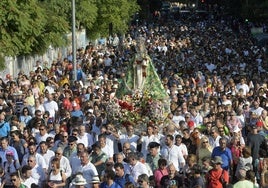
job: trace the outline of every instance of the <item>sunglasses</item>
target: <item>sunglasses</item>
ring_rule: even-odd
[[[61,155],[63,153],[54,153],[57,155]]]
[[[74,145],[74,143],[70,143],[67,145],[72,146]]]
[[[46,129],[39,129],[39,131],[44,131]]]
[[[204,141],[203,143],[208,143],[208,141]]]
[[[33,162],[33,160],[29,160],[26,162]]]

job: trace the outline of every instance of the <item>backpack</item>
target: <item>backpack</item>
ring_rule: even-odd
[[[18,168],[16,162],[16,160],[13,160],[13,164],[17,172]],[[7,162],[6,160],[3,164],[4,170],[5,168],[5,167],[7,163]]]
[[[224,171],[225,171],[223,168],[220,176],[219,179],[218,179],[221,184],[222,184],[223,188],[227,188],[228,185],[224,178]],[[210,180],[211,171],[211,169],[208,174],[209,174],[209,177],[208,177]]]
[[[227,182],[224,180],[224,176],[222,175],[224,175],[224,171],[226,170],[222,169],[222,172],[219,180],[223,187],[224,188],[228,187],[227,186]]]

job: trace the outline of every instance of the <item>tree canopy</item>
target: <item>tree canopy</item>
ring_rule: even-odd
[[[72,17],[71,0],[1,0],[0,3],[0,56],[9,56],[28,55],[41,54],[45,52],[51,44],[54,47],[60,47],[66,45],[66,39],[65,35],[70,32]],[[76,23],[77,29],[85,28],[89,37],[108,36],[109,32],[109,26],[112,22],[113,26],[114,32],[119,33],[123,33],[127,31],[128,25],[132,17],[140,9],[135,0],[75,0],[76,8]],[[4,68],[0,63],[0,69]]]

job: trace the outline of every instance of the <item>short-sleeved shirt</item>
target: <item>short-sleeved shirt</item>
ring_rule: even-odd
[[[211,157],[214,158],[216,156],[220,156],[222,159],[223,165],[222,163],[222,168],[226,170],[228,170],[230,167],[230,163],[232,160],[232,154],[230,149],[229,148],[225,148],[225,150],[222,150],[220,146],[219,146],[217,147],[216,147],[213,149]]]

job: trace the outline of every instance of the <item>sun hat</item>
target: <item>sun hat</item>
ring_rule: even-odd
[[[73,185],[86,185],[87,183],[85,177],[84,179],[82,174],[77,174],[72,182]]]
[[[220,156],[216,156],[210,161],[214,164],[223,164],[222,159]]]
[[[91,183],[100,183],[100,180],[98,176],[94,176],[91,181]]]

